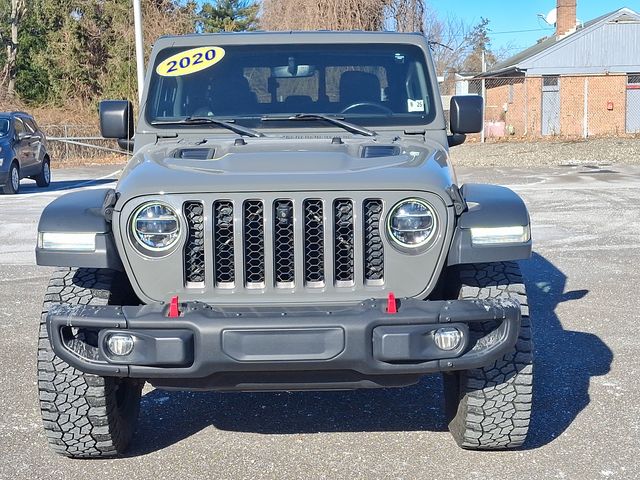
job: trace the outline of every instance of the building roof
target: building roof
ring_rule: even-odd
[[[495,65],[487,72],[478,76],[501,76],[517,74],[521,74],[533,67],[541,67],[541,63],[547,63],[546,68],[553,70],[553,61],[539,61],[546,55],[559,49],[571,46],[575,49],[578,40],[595,32],[608,23],[631,22],[637,24],[638,28],[629,33],[629,43],[637,43],[635,33],[640,32],[640,14],[628,8],[622,8],[589,21],[578,27],[576,31],[572,33],[559,38],[554,35],[541,39],[538,43],[511,57]],[[576,71],[570,72],[564,71],[561,73],[577,73],[580,69],[580,65],[572,65],[564,68],[572,68]],[[566,58],[558,58],[559,62],[569,63]],[[604,54],[602,64],[609,60]],[[589,69],[598,68],[590,63]],[[595,73],[584,71],[583,73]],[[615,47],[620,49],[619,44]],[[634,59],[637,64],[638,59]],[[554,66],[560,67],[560,64]]]

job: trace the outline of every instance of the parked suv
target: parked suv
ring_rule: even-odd
[[[19,191],[21,178],[29,178],[35,180],[39,187],[49,187],[51,177],[50,166],[50,159],[46,146],[46,137],[37,125],[33,117],[23,112],[0,113],[0,187],[5,194],[14,194]]]
[[[322,390],[393,387],[415,384],[426,374],[443,374],[446,417],[454,440],[465,449],[501,449],[521,446],[528,432],[532,393],[532,346],[527,297],[517,260],[529,258],[531,247],[529,216],[524,202],[508,188],[471,183],[459,187],[447,151],[484,126],[480,96],[452,97],[449,135],[428,42],[419,34],[353,32],[259,33],[168,36],[156,41],[149,63],[135,136],[130,102],[106,101],[100,105],[102,136],[131,143],[134,154],[115,188],[85,190],[64,195],[47,206],[39,222],[37,264],[57,267],[45,296],[38,353],[38,380],[44,429],[55,451],[71,457],[103,457],[122,453],[134,434],[144,382],[160,389],[239,391]]]

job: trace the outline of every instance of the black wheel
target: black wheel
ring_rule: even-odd
[[[41,172],[37,175],[33,177],[38,187],[49,187],[51,179],[50,162],[49,158],[46,156],[42,163],[42,167]]]
[[[129,285],[125,276],[112,270],[74,268],[57,270],[53,275],[46,292],[41,319],[38,349],[38,383],[41,412],[45,431],[49,444],[56,452],[66,456],[79,458],[116,456],[124,452],[133,436],[139,411],[141,392],[144,382],[123,378],[104,377],[82,373],[69,365],[55,355],[51,348],[45,321],[48,310],[53,304],[90,305],[123,304],[125,299],[124,285]]]
[[[15,160],[10,166],[9,173],[6,183],[3,188],[3,193],[8,194],[14,194],[18,193],[20,185],[20,176],[18,164]]]
[[[518,264],[513,262],[466,265],[456,268],[451,280],[459,282],[459,299],[511,298],[519,300],[521,307],[521,328],[517,342],[512,351],[488,366],[477,369],[443,374],[445,397],[445,409],[450,431],[459,446],[467,449],[488,450],[515,448],[523,444],[527,436],[532,408],[533,356],[529,310],[525,288]],[[494,321],[476,326],[472,333],[476,339],[482,338],[497,326]]]

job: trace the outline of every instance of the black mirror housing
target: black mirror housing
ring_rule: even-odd
[[[452,96],[450,104],[450,129],[453,134],[465,134],[478,133],[483,130],[483,123],[484,101],[482,97],[477,95],[466,95],[462,96]]]
[[[466,140],[466,135],[464,134],[451,134],[453,135],[448,135],[447,140],[448,138],[448,146],[451,147],[457,146],[463,144]]]
[[[100,102],[99,109],[101,135],[105,138],[116,139],[122,139],[127,140],[132,138],[134,133],[133,107],[130,101],[126,100],[107,100]]]

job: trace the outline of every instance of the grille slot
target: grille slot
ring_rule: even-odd
[[[243,216],[244,256],[245,280],[247,288],[263,288],[265,285],[265,262],[264,251],[265,247],[264,236],[264,206],[262,201],[258,200],[246,200],[244,204]]]
[[[378,285],[383,283],[384,275],[384,248],[380,232],[380,223],[383,209],[382,200],[368,199],[364,201],[363,208],[364,232],[364,277],[366,283]]]
[[[351,200],[347,199],[337,199],[334,203],[334,267],[336,286],[342,286],[353,285],[354,279],[354,219],[353,204]]]
[[[276,200],[274,204],[274,262],[276,286],[281,287],[293,287],[295,278],[294,241],[294,227],[293,204],[292,200]]]
[[[225,200],[223,201],[214,201],[214,266],[216,286],[221,287],[233,287],[235,282],[234,247],[234,215],[233,202]]]
[[[319,199],[308,199],[303,202],[304,220],[304,269],[305,281],[308,286],[323,286],[325,282],[324,257],[324,237],[323,202]]]
[[[187,238],[184,255],[185,259],[184,266],[187,285],[192,284],[202,285],[205,281],[204,224],[204,209],[202,203],[190,201],[184,204],[184,214],[187,222],[188,228]]]

